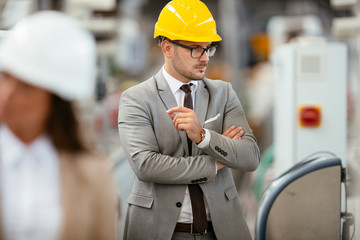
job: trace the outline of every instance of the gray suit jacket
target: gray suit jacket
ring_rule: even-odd
[[[204,193],[209,209],[216,236],[220,240],[228,240],[251,239],[250,234],[246,223],[242,214],[237,192],[230,168],[246,171],[254,171],[259,163],[260,156],[258,146],[246,119],[241,104],[230,84],[223,81],[204,79],[199,84],[195,99],[195,110],[199,123],[205,128],[210,130],[211,137],[210,146],[206,149],[200,149],[193,143],[192,154],[189,154],[186,132],[175,130],[170,117],[165,113],[169,109],[178,105],[161,71],[159,71],[155,76],[140,84],[125,91],[121,96],[119,110],[119,130],[121,143],[127,155],[131,166],[136,176],[132,192],[128,199],[129,205],[124,233],[124,239],[135,240],[139,239],[162,240],[170,240],[179,216],[187,184],[199,183]],[[230,139],[221,135],[230,125],[243,126],[245,133],[241,140],[237,139]],[[226,166],[216,173],[215,159]],[[204,123],[219,114],[218,118]]]

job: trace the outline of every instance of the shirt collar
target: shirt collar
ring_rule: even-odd
[[[21,164],[22,160],[26,154],[30,154],[32,158],[34,158],[37,163],[42,163],[46,164],[52,161],[50,159],[57,159],[57,152],[55,148],[52,144],[48,136],[44,135],[37,138],[29,144],[24,143],[14,135],[10,129],[4,124],[0,124],[0,160],[1,164],[5,167],[11,167]]]
[[[171,76],[169,73],[167,73],[163,65],[162,70],[162,72],[166,81],[168,84],[170,88],[172,93],[175,94],[178,90],[179,92],[180,88],[184,83]],[[198,80],[191,80],[193,81],[188,82],[193,84],[191,87],[192,91],[195,92],[198,86]]]

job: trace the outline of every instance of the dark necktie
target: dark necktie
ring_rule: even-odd
[[[189,187],[189,191],[191,202],[193,214],[193,227],[195,231],[196,232],[203,233],[208,228],[204,201],[203,197],[203,193],[199,185],[200,184],[189,184],[188,187]],[[191,87],[189,87],[193,84],[189,83],[191,84],[184,84],[179,88],[185,92],[184,104],[184,108],[185,107],[192,109],[193,109],[193,104],[191,92]],[[192,147],[192,141],[188,138],[187,137],[189,149],[190,156],[191,155]]]

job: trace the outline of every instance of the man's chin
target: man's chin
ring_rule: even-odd
[[[194,72],[185,76],[187,77],[186,78],[190,80],[203,80],[203,79],[205,76],[205,72],[198,72],[194,73]]]
[[[205,71],[202,71],[197,74],[196,75],[196,79],[193,80],[202,80],[205,76]]]
[[[192,80],[199,81],[204,79],[204,76],[200,77],[197,77],[192,79]]]

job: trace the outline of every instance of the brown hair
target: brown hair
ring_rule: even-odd
[[[79,124],[74,112],[73,104],[69,101],[64,100],[56,95],[52,94],[52,100],[50,114],[48,121],[47,132],[52,140],[54,145],[58,150],[73,153],[77,153],[86,150],[85,145],[81,138],[80,133]]]

